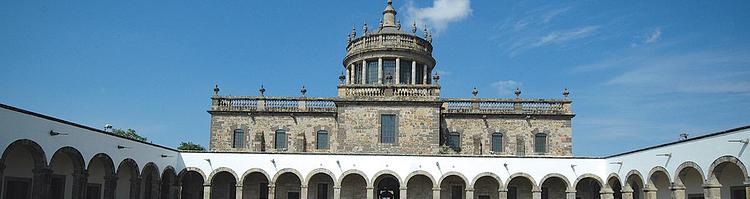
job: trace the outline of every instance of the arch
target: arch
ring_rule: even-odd
[[[615,198],[622,198],[622,195],[623,183],[620,178],[620,176],[616,173],[612,173],[607,176],[605,183],[609,186],[612,191]],[[632,189],[633,188],[629,189],[632,190]]]
[[[683,170],[691,168],[696,170],[700,176],[702,180],[706,180],[706,176],[703,172],[702,168],[696,163],[691,161],[687,161],[680,164],[675,171],[672,178],[674,183],[678,185],[682,185],[683,184],[682,180],[679,175]]]
[[[428,178],[429,178],[432,183],[433,187],[437,185],[438,183],[436,182],[434,177],[429,173],[425,171],[421,170],[417,170],[417,171],[412,172],[406,176],[405,180],[404,178],[405,183],[409,184],[408,183],[411,179],[413,177],[418,175],[422,175]]]
[[[634,170],[629,171],[626,175],[625,182],[624,184],[629,184],[629,180],[632,178],[639,180],[638,182],[641,183],[641,186],[644,186],[644,180],[643,176],[639,171],[634,169]]]
[[[337,179],[333,173],[329,170],[324,168],[319,168],[312,170],[306,177],[304,181],[305,182],[310,182],[311,178],[317,174],[325,174],[329,176],[334,183],[334,186],[340,186],[340,185],[336,179]]]
[[[121,173],[120,169],[130,169],[130,172],[135,175],[138,176],[140,176],[140,172],[137,162],[134,160],[129,158],[125,158],[127,159],[122,160],[118,166],[116,173],[117,174],[119,175]]]
[[[7,146],[2,155],[2,158],[0,158],[0,165],[4,165],[7,158],[8,153],[18,147],[20,147],[25,150],[32,154],[32,158],[34,161],[34,166],[37,168],[42,168],[47,166],[47,157],[44,151],[40,145],[35,142],[31,140],[25,139],[20,139],[13,142]]]
[[[85,162],[80,152],[76,149],[70,146],[66,146],[61,148],[60,148],[53,154],[52,159],[56,159],[54,158],[59,154],[63,154],[67,156],[72,162],[75,170],[79,171],[83,171],[86,167],[85,166]],[[50,163],[52,162],[51,160]]]
[[[673,182],[671,178],[670,173],[664,167],[660,166],[654,166],[649,172],[648,176],[647,185],[654,185],[652,179],[653,176],[658,172],[663,172],[667,178],[668,183],[669,182]]]
[[[301,184],[306,184],[305,179],[301,173],[295,169],[291,168],[285,168],[280,170],[273,176],[273,177],[271,182],[276,183],[278,179],[282,174],[287,173],[291,173],[295,175],[299,179]]]
[[[190,171],[193,171],[201,175],[203,181],[205,182],[207,178],[207,177],[204,172],[200,169],[196,167],[186,167],[179,172],[177,176],[178,176],[178,180],[181,181],[185,174]]]
[[[246,179],[248,175],[252,174],[253,173],[259,173],[265,176],[266,180],[270,182],[271,178],[269,174],[265,171],[263,169],[257,168],[251,168],[244,172],[240,179],[241,180],[237,182],[238,185],[242,185]]]
[[[572,187],[574,189],[576,189],[579,182],[584,179],[587,178],[591,178],[595,180],[599,185],[603,189],[608,186],[607,184],[603,182],[601,178],[593,174],[587,173],[580,175],[575,181]]]
[[[161,175],[161,179],[159,191],[159,197],[165,199],[170,198],[170,196],[173,196],[176,192],[177,191],[172,188],[180,183],[177,182],[177,175],[174,168],[171,166],[167,166],[164,170]],[[181,193],[176,193],[179,194]]]
[[[472,182],[470,181],[462,174],[458,172],[452,171],[446,173],[439,179],[437,187],[443,186],[442,185],[443,181],[447,178],[451,176],[456,176],[462,179],[466,185],[466,187],[473,187],[473,184],[468,184]]]
[[[716,182],[715,169],[716,171],[717,167],[723,163],[730,163],[734,164],[739,167],[742,172],[744,176],[743,177],[746,181],[750,181],[750,177],[748,176],[748,172],[744,164],[737,158],[733,156],[729,155],[725,155],[725,156],[720,157],[713,161],[713,162],[709,168],[709,172],[708,175],[709,175],[706,179],[711,182]]]
[[[546,182],[545,181],[551,178],[558,178],[562,180],[564,182],[567,189],[571,189],[573,187],[568,179],[564,175],[557,173],[551,173],[546,175],[540,180],[539,184],[542,185]],[[574,191],[574,188],[573,189]]]
[[[525,178],[530,181],[531,185],[532,185],[532,189],[539,189],[539,187],[536,182],[531,175],[530,175],[526,173],[518,172],[519,173],[515,173],[508,177],[508,179],[505,183],[505,186],[503,187],[508,187],[511,181],[515,178],[520,177]]]
[[[95,154],[89,161],[89,165],[88,163],[86,170],[89,171],[91,170],[91,166],[92,162],[99,160],[100,162],[104,164],[106,170],[107,168],[109,173],[114,175],[115,173],[114,163],[110,156],[104,153],[97,153],[99,154]]]
[[[394,176],[397,180],[399,184],[403,184],[403,181],[401,177],[395,172],[391,170],[382,170],[373,175],[373,176],[372,180],[369,182],[368,187],[374,187],[377,185],[374,185],[375,181],[381,176],[386,174]]]
[[[485,177],[489,177],[495,179],[500,187],[498,188],[503,190],[504,186],[503,182],[499,176],[494,173],[490,172],[482,172],[477,175],[472,179],[471,184],[472,188],[480,178]]]
[[[211,185],[210,184],[212,183],[213,179],[218,173],[223,172],[227,172],[231,174],[236,182],[239,180],[238,176],[232,169],[225,167],[220,167],[218,168],[213,170],[211,174],[209,175],[207,180],[203,183]]]
[[[175,167],[170,166],[166,166],[166,167],[162,173],[161,176],[164,176],[166,174],[173,174],[175,177],[177,174],[174,168]]]
[[[158,167],[155,163],[151,162],[149,162],[145,164],[142,170],[141,175],[147,175],[146,171],[152,171],[156,174],[157,178],[156,180],[160,180],[160,171]],[[146,170],[149,169],[151,170]]]
[[[359,170],[355,169],[351,169],[342,173],[341,176],[339,176],[338,180],[337,180],[340,185],[346,177],[347,176],[351,174],[356,174],[361,176],[365,181],[367,185],[370,185],[370,181],[365,173]]]
[[[607,176],[606,181],[607,182],[608,182],[614,178],[616,180],[621,183],[622,183],[622,181],[620,177],[617,173],[611,173]]]

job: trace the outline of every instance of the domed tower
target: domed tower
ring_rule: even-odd
[[[432,55],[431,35],[426,27],[422,30],[421,37],[415,22],[411,24],[410,31],[402,30],[401,23],[396,17],[397,12],[393,7],[391,0],[389,0],[385,9],[379,25],[375,28],[369,28],[365,22],[361,36],[354,27],[347,40],[347,53],[343,61],[343,65],[346,71],[339,86],[339,97],[355,100],[364,98],[368,99],[377,98],[384,100],[392,99],[397,100],[438,100],[440,87],[436,84],[439,77],[430,77],[436,64],[435,60]]]

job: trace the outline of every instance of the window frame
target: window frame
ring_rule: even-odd
[[[383,73],[382,82],[385,84],[396,84],[395,79],[396,79],[396,75],[398,75],[398,71],[396,71],[396,65],[397,63],[395,58],[391,59],[389,58],[387,59],[383,59]],[[390,74],[392,78],[389,83],[387,79],[387,78],[389,74]]]
[[[274,148],[277,150],[281,150],[283,151],[288,150],[288,137],[285,129],[279,129],[274,132]],[[278,146],[280,145],[279,141],[280,142],[281,140],[284,146],[282,147]],[[283,139],[279,139],[279,135],[282,135]]]
[[[366,63],[365,81],[364,84],[378,84],[379,68],[379,64],[377,60],[367,60]]]
[[[330,133],[326,130],[320,130],[316,131],[316,149],[330,149]],[[325,146],[321,146],[321,140],[320,136],[322,135],[325,134]]]
[[[491,143],[491,152],[496,153],[500,153],[504,152],[504,142],[503,144],[504,138],[504,134],[499,132],[495,132],[491,134],[490,145]],[[496,146],[495,138],[499,138],[499,142],[496,144],[500,145],[496,147],[499,149],[495,150]]]
[[[400,71],[398,71],[400,79],[398,83],[401,84],[411,84],[412,66],[412,61],[405,60],[401,59],[399,65],[400,63]],[[406,65],[403,63],[407,63]]]
[[[449,132],[447,141],[448,147],[457,152],[460,152],[461,150],[461,133],[457,132]],[[455,136],[457,140],[455,140],[456,144],[456,146],[454,146],[452,142],[454,136]]]
[[[537,133],[535,134],[534,135],[534,150],[535,154],[547,154],[548,152],[548,143],[549,135],[546,133]],[[540,146],[538,145],[540,145],[539,138],[540,138],[543,137],[544,139],[542,143],[540,143],[544,145]],[[539,150],[541,147],[541,151]]]
[[[245,134],[243,129],[239,128],[233,130],[232,144],[232,148],[245,148]],[[238,133],[239,134],[241,134],[240,140],[237,140]]]
[[[395,144],[397,143],[398,131],[398,121],[397,114],[389,113],[380,114],[380,116],[379,143],[384,144]],[[393,121],[392,128],[393,132],[392,132],[391,136],[387,136],[385,131],[386,131],[384,120],[385,117],[392,117],[392,123]],[[385,138],[391,138],[389,139],[385,140],[387,139]]]

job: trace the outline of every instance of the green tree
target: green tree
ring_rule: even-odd
[[[112,133],[117,135],[132,139],[144,142],[146,142],[148,138],[138,135],[135,130],[131,129],[124,130],[120,129],[113,129],[113,131]]]
[[[201,145],[190,142],[182,142],[177,148],[178,150],[195,151],[205,151],[206,149],[202,146]]]

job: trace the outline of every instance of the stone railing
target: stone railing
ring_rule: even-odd
[[[382,48],[397,48],[408,49],[428,54],[432,54],[432,47],[429,42],[414,35],[395,33],[384,33],[380,34],[376,34],[364,36],[353,40],[347,46],[347,56],[368,50]]]
[[[366,98],[371,97],[391,97],[400,98],[406,100],[410,98],[417,99],[438,99],[440,94],[440,86],[436,85],[401,85],[395,84],[391,85],[373,84],[375,85],[357,84],[352,85],[339,85],[338,96],[341,98],[357,98],[362,97]]]
[[[477,98],[473,99],[444,99],[443,102],[444,113],[457,113],[480,114],[548,114],[553,115],[568,114],[572,114],[571,105],[572,101],[568,100],[548,99],[513,99],[491,98]]]
[[[336,112],[336,105],[332,98],[320,98],[298,97],[274,97],[252,96],[212,96],[212,102],[211,111],[237,111],[260,112]]]

